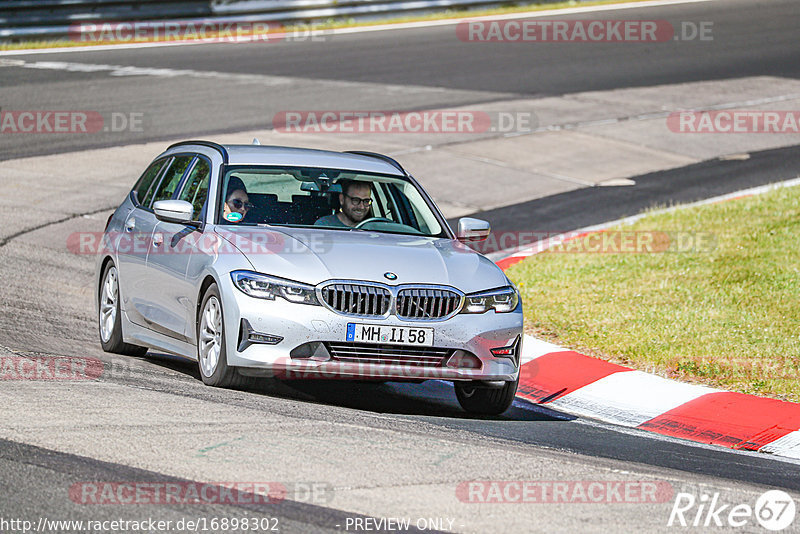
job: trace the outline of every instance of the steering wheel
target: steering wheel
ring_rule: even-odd
[[[372,217],[364,220],[353,227],[358,230],[368,223],[373,222],[387,222],[397,224],[393,220],[383,217]]]

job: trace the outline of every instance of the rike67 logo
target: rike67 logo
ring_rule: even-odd
[[[793,523],[796,511],[795,503],[791,496],[780,490],[771,490],[760,495],[753,506],[746,503],[734,504],[721,502],[718,491],[712,495],[703,494],[698,498],[690,493],[677,493],[668,521],[666,526],[699,527],[754,527],[757,523],[768,531],[782,531]]]

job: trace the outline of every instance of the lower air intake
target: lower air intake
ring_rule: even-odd
[[[446,359],[453,353],[452,349],[425,347],[410,347],[386,344],[377,345],[373,344],[331,342],[326,344],[329,353],[334,360],[345,362],[398,365],[422,367],[441,367]]]

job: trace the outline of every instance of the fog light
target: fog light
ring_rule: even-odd
[[[446,366],[451,368],[472,369],[481,369],[482,363],[478,357],[465,351],[458,350],[448,359]]]
[[[317,361],[328,361],[332,359],[324,344],[320,342],[310,342],[297,347],[290,352],[290,357],[293,359],[305,359]]]
[[[274,345],[280,343],[284,338],[280,336],[258,332],[255,331],[247,320],[242,317],[240,326],[238,351],[242,352],[248,347],[253,344],[261,344]]]

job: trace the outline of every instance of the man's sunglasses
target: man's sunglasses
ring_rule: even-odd
[[[243,208],[249,210],[255,207],[252,203],[248,202],[244,202],[239,199],[231,199],[226,202],[234,209],[239,210]]]
[[[359,206],[363,204],[366,207],[371,207],[373,200],[370,198],[362,198],[353,196],[343,193],[345,197],[346,197],[352,202],[354,206]]]

